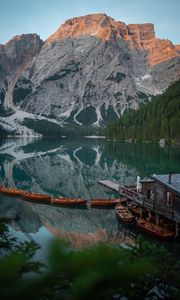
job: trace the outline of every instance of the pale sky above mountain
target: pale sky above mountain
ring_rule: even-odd
[[[105,13],[117,20],[125,22],[126,24],[135,23],[154,23],[155,25],[156,36],[160,38],[170,39],[175,44],[180,44],[180,0],[98,0],[0,0],[1,15],[0,18],[0,44],[7,42],[11,38],[15,35],[25,33],[37,33],[44,40],[58,29],[59,26],[67,19],[93,13]]]

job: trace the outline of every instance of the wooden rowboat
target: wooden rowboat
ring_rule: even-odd
[[[61,205],[75,205],[80,204],[78,205],[83,205],[87,204],[87,200],[86,199],[76,198],[69,198],[60,197],[56,198],[51,198],[51,203],[53,203]]]
[[[140,215],[141,213],[142,208],[136,205],[137,204],[129,203],[128,208],[131,212],[135,214]]]
[[[117,204],[115,208],[116,213],[119,218],[123,221],[128,223],[133,221],[134,219],[134,217],[128,209],[128,208],[121,204]]]
[[[115,205],[120,202],[121,199],[92,199],[91,202],[91,206],[111,206]]]
[[[160,225],[152,223],[152,222],[144,220],[144,219],[141,218],[136,221],[138,227],[147,233],[151,234],[152,235],[159,238],[168,239],[174,236],[174,232],[160,226]]]
[[[44,201],[51,202],[51,197],[49,195],[34,193],[28,192],[24,192],[23,195],[23,199],[28,200],[33,200]]]
[[[0,192],[3,193],[13,196],[22,196],[24,193],[24,191],[19,189],[10,187],[8,188],[1,186],[0,187]]]
[[[169,230],[174,230],[175,228],[175,222],[174,222],[171,220],[166,219],[164,218],[160,218],[159,220],[159,224],[160,226]]]

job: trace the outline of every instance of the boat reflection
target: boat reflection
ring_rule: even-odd
[[[101,209],[89,208],[85,209],[77,208],[76,209],[43,204],[31,203],[19,199],[6,196],[2,196],[0,203],[0,218],[4,218],[11,219],[11,227],[17,232],[22,232],[30,234],[38,233],[43,226],[50,232],[56,236],[68,240],[74,248],[79,248],[101,242],[105,242],[115,244],[122,244],[135,245],[135,239],[130,237],[131,235],[127,235],[127,230],[119,229],[114,209],[105,208]]]

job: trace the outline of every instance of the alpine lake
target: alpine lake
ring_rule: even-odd
[[[88,199],[88,206],[64,206],[26,201],[21,198],[0,194],[0,217],[11,219],[10,227],[12,234],[22,241],[27,240],[33,240],[41,246],[36,257],[44,257],[49,244],[55,236],[69,241],[73,248],[78,249],[95,243],[102,242],[118,245],[135,245],[139,235],[153,242],[161,242],[178,256],[180,245],[178,241],[163,242],[144,234],[137,229],[136,225],[126,225],[117,218],[114,208],[94,208],[89,205],[92,198],[119,198],[119,195],[99,185],[97,180],[111,180],[126,185],[135,185],[137,176],[143,178],[153,174],[167,174],[171,171],[175,173],[180,173],[180,148],[176,146],[166,146],[162,148],[157,144],[137,144],[107,141],[103,139],[84,138],[80,140],[71,140],[64,138],[59,140],[51,139],[23,138],[10,139],[0,141],[0,180],[3,185],[37,193],[48,194],[54,197],[71,197]]]

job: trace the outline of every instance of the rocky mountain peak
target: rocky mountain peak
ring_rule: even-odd
[[[0,45],[0,100],[3,108],[11,108],[16,111],[20,108],[26,112],[53,118],[59,122],[80,125],[103,126],[122,116],[127,109],[138,109],[140,103],[149,100],[152,95],[159,94],[180,77],[180,45],[175,46],[168,40],[163,40],[156,38],[153,23],[127,25],[123,22],[115,20],[105,14],[92,14],[86,16],[69,19],[52,35],[43,43],[36,34],[17,36],[4,45]]]
[[[102,40],[106,41],[110,39],[112,31],[116,31],[117,35],[120,36],[118,28],[119,27],[118,22],[116,22],[113,18],[109,17],[105,14],[93,14],[85,16],[73,18],[68,20],[52,35],[47,39],[47,43],[52,43],[58,40],[62,40],[63,39],[76,37],[80,36],[85,35],[95,36]]]
[[[148,55],[148,61],[151,66],[159,64],[172,58],[180,54],[178,49],[168,40],[162,40],[155,37],[154,24],[150,23],[140,24],[131,24],[127,25],[123,22],[117,21],[110,17],[105,14],[91,14],[86,16],[78,17],[67,20],[56,32],[47,39],[46,43],[51,44],[61,40],[83,36],[94,36],[103,41],[108,41],[113,37],[122,39],[129,42],[131,49],[138,49],[147,51]]]
[[[17,35],[15,36],[6,43],[4,45],[0,45],[7,49],[8,48],[14,46],[20,48],[24,48],[31,49],[31,51],[33,51],[37,49],[39,51],[42,45],[42,39],[41,41],[40,36],[35,33],[30,33],[32,34],[25,34]]]
[[[13,102],[12,96],[12,92],[16,83],[16,82],[21,75],[24,70],[31,64],[35,56],[37,56],[40,51],[43,42],[37,34],[21,34],[23,35],[18,35],[14,37],[5,44],[0,46],[0,103],[5,107],[14,107]]]
[[[137,46],[142,47],[142,42],[146,43],[145,42],[150,39],[155,38],[154,25],[150,23],[144,24],[133,24],[127,25],[123,22],[119,21],[115,21],[114,19],[110,17],[105,14],[93,14],[85,16],[73,18],[68,20],[61,26],[59,28],[56,32],[47,39],[47,43],[52,43],[58,40],[62,40],[63,39],[76,37],[84,35],[90,35],[95,36],[105,41],[110,40],[112,33],[115,33],[116,37],[122,38],[131,42],[131,45],[133,45],[133,41]]]
[[[38,54],[41,48],[43,42],[37,34],[24,34],[20,35],[17,35],[11,39],[6,43],[3,45],[1,45],[0,52],[0,58],[1,70],[4,64],[4,72],[8,73],[7,72],[7,70],[11,67],[16,67],[16,64],[25,64],[30,60],[32,60],[34,56]],[[14,59],[18,59],[15,62]],[[13,64],[10,67],[9,65]]]

